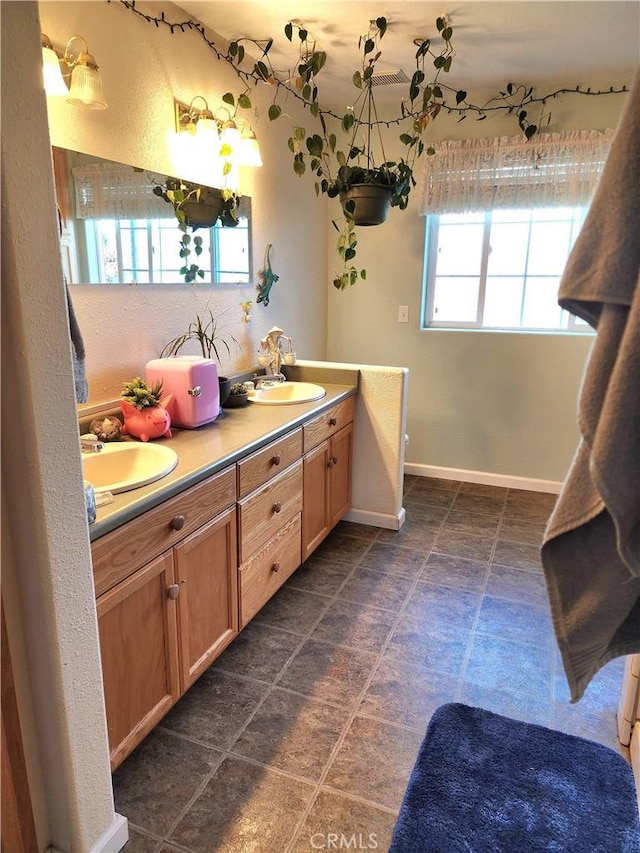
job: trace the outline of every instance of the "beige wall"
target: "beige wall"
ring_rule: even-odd
[[[71,293],[86,348],[91,402],[119,397],[122,381],[140,373],[149,359],[157,358],[164,344],[185,330],[197,313],[210,304],[215,313],[224,312],[223,324],[241,344],[243,350],[221,364],[223,372],[237,372],[254,366],[259,341],[270,327],[277,324],[292,336],[299,358],[325,358],[326,341],[326,202],[317,200],[312,182],[295,177],[286,142],[290,130],[286,120],[270,123],[264,101],[272,92],[266,87],[253,97],[254,110],[240,114],[250,119],[259,138],[264,168],[243,170],[241,190],[252,196],[253,230],[253,268],[256,274],[262,269],[266,244],[273,243],[271,261],[279,280],[273,287],[269,306],[257,305],[255,285],[188,286],[74,286]],[[83,110],[66,103],[65,99],[48,98],[49,119],[52,144],[174,175],[169,155],[168,134],[174,130],[174,98],[189,103],[197,94],[205,97],[212,111],[222,105],[221,96],[229,90],[237,94],[242,90],[233,72],[213,54],[196,32],[174,32],[148,24],[117,3],[75,2],[40,2],[41,25],[56,47],[63,47],[70,35],[81,32],[100,66],[108,108],[104,111]],[[254,299],[254,310],[250,324],[242,323],[241,301]],[[185,14],[169,3],[161,4],[168,19],[184,19]]]
[[[542,480],[562,481],[578,441],[576,418],[578,389],[592,336],[463,332],[419,329],[425,219],[417,214],[418,187],[406,212],[392,210],[384,227],[359,228],[359,256],[369,276],[346,293],[329,293],[328,357],[335,361],[358,361],[408,367],[411,375],[407,427],[410,438],[406,459],[412,470],[430,466]],[[615,127],[626,94],[594,98],[572,96],[551,101],[552,121],[549,130]],[[443,113],[435,122],[429,139],[516,135],[517,123],[491,119],[478,123],[470,119],[458,125]],[[409,305],[409,324],[398,324],[398,305]],[[334,245],[330,235],[330,260]]]

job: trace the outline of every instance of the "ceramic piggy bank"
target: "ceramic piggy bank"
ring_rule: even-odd
[[[124,418],[124,425],[122,429],[122,433],[131,435],[145,442],[151,439],[162,437],[172,437],[170,428],[171,422],[170,417],[166,409],[172,398],[172,394],[161,399],[157,406],[147,407],[140,410],[126,400],[121,400],[121,407]]]

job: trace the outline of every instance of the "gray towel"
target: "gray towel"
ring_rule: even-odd
[[[71,350],[73,367],[76,403],[85,403],[88,399],[88,385],[85,370],[85,351],[82,338],[73,307],[69,290],[66,284],[65,285],[71,343]]]
[[[640,73],[637,74],[588,214],[565,269],[559,292],[560,305],[590,323],[598,332],[587,364],[580,395],[578,421],[582,439],[556,506],[547,526],[541,553],[556,635],[573,701],[580,699],[594,674],[611,658],[640,651]]]

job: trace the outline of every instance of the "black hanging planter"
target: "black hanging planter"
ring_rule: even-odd
[[[186,221],[186,225],[193,227],[212,227],[219,217],[222,211],[224,203],[222,194],[219,190],[206,187],[200,189],[199,199],[191,198],[184,201],[180,206],[185,213]]]
[[[346,216],[354,221],[355,225],[367,226],[378,225],[385,222],[390,206],[393,190],[391,186],[366,183],[354,184],[347,190],[340,193],[340,199]],[[344,207],[348,201],[353,201],[355,205],[352,211]]]

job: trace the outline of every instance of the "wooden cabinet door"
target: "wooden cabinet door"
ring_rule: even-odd
[[[236,509],[231,507],[175,546],[176,579],[179,586],[178,607],[182,693],[186,690],[222,651],[238,633],[237,555],[236,550]]]
[[[151,730],[179,698],[178,659],[176,601],[170,597],[175,592],[173,558],[171,551],[161,555],[97,599],[97,608],[105,699],[112,769],[116,767]]]
[[[330,529],[335,526],[351,507],[351,494],[352,480],[351,471],[353,424],[351,423],[332,436],[330,440],[330,447],[328,463],[329,487],[329,516],[328,521]]]
[[[329,511],[329,491],[328,468],[330,448],[329,440],[323,442],[303,457],[303,503],[302,526],[302,560],[304,561],[328,534],[330,528],[328,523]]]

